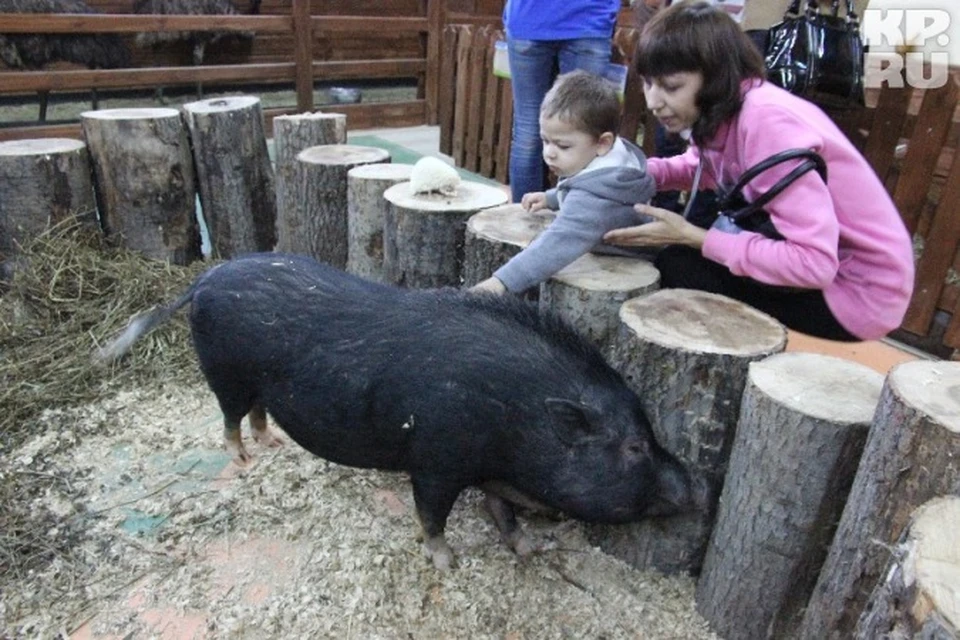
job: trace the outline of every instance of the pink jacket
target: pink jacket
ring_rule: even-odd
[[[826,302],[839,322],[851,333],[865,340],[880,338],[901,325],[914,286],[914,265],[911,239],[888,193],[867,161],[818,107],[769,83],[751,79],[743,84],[744,102],[739,114],[721,126],[711,144],[701,149],[692,144],[685,154],[669,158],[649,158],[648,169],[660,190],[690,189],[701,152],[706,160],[700,187],[713,189],[718,183],[730,186],[744,170],[775,153],[792,148],[812,148],[824,158],[829,172],[826,187],[815,172],[810,171],[765,207],[784,240],[776,241],[752,232],[729,233],[715,228],[708,230],[702,252],[705,257],[728,267],[732,273],[775,285],[823,289]],[[759,176],[744,189],[744,195],[751,201],[794,168],[800,161],[783,163]]]

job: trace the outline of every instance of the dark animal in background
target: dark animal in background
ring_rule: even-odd
[[[534,549],[517,524],[512,505],[543,505],[586,521],[619,523],[700,508],[706,503],[705,486],[656,443],[640,401],[594,347],[558,319],[521,300],[451,289],[411,290],[370,282],[299,255],[251,254],[207,270],[178,300],[133,319],[125,332],[99,354],[110,361],[125,353],[136,339],[189,303],[193,341],[203,372],[224,413],[226,447],[242,462],[250,459],[240,437],[240,420],[248,415],[256,440],[274,444],[266,419],[267,412],[293,440],[316,455],[344,465],[408,472],[424,537],[424,551],[438,569],[450,567],[454,557],[443,536],[446,520],[459,494],[470,485],[485,490],[486,505],[506,542],[520,555]]]
[[[130,63],[130,51],[120,36],[113,34],[0,34],[0,58],[10,68],[25,70],[38,70],[54,62],[63,61],[83,65],[91,69],[111,69],[128,67]],[[0,0],[0,13],[99,13],[81,0]],[[40,121],[46,120],[48,92],[40,92]],[[98,107],[97,92],[93,90],[93,109]]]
[[[184,32],[144,32],[137,35],[135,41],[139,47],[154,47],[166,44],[183,41],[189,43],[192,53],[192,64],[197,67],[204,63],[207,47],[225,38],[232,38],[236,42],[251,43],[255,34],[251,32],[207,31],[186,31]],[[241,15],[241,11],[229,0],[137,0],[134,4],[134,13],[139,14],[166,15]],[[259,14],[261,0],[251,0],[247,13],[251,15]],[[202,98],[202,84],[197,82],[197,98]]]

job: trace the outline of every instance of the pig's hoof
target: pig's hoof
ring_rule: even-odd
[[[508,546],[520,557],[524,557],[540,550],[538,546],[526,535],[520,531],[516,531],[513,535],[507,536],[505,540]]]
[[[273,448],[281,447],[284,443],[284,440],[272,429],[269,427],[260,430],[254,429],[252,432],[253,439],[262,446]]]
[[[435,568],[439,571],[448,571],[454,566],[454,556],[452,551],[443,538],[435,538],[433,539],[426,539],[423,544],[423,551],[425,556],[431,560]]]

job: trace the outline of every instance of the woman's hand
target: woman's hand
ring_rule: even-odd
[[[645,224],[613,230],[604,235],[604,241],[611,244],[630,246],[661,246],[673,244],[679,244],[701,249],[706,235],[706,231],[688,222],[680,215],[668,210],[647,205],[639,204],[633,207],[638,213],[650,216],[655,219]]]

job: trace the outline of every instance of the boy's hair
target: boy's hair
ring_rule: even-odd
[[[766,77],[763,57],[752,41],[725,11],[706,2],[685,0],[657,13],[644,27],[635,52],[635,65],[639,75],[646,79],[658,78],[680,72],[700,72],[703,76],[703,85],[697,97],[700,117],[693,127],[693,137],[700,143],[707,141],[716,133],[721,123],[738,113],[742,105],[741,84],[744,79]]]
[[[620,121],[620,102],[613,84],[609,81],[598,76],[582,70],[576,70],[559,76],[544,98],[540,111],[542,117],[551,118],[555,117],[596,138],[607,132],[617,133]]]

